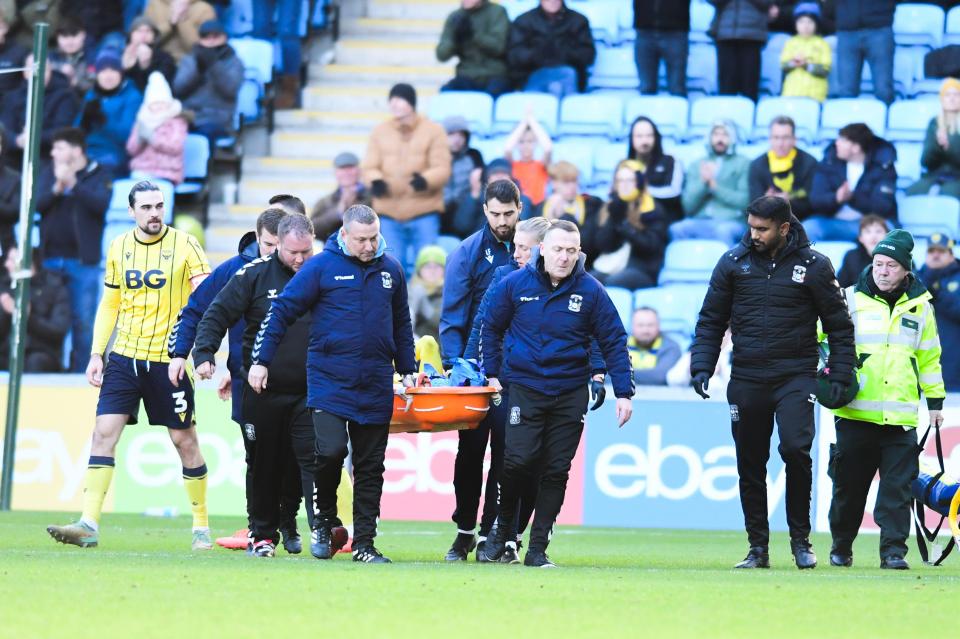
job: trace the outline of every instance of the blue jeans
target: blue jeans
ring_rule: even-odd
[[[643,29],[637,31],[637,38],[635,44],[635,57],[638,71],[641,94],[658,94],[658,84],[659,64],[661,59],[665,62],[667,74],[667,83],[668,91],[671,95],[686,96],[686,76],[689,41],[689,33],[678,31],[663,31]]]
[[[686,219],[670,225],[669,230],[672,240],[689,239],[715,239],[723,242],[730,246],[737,244],[742,238],[748,227],[742,222],[734,220]]]
[[[895,45],[892,27],[873,29],[866,29],[854,31],[838,31],[837,36],[837,46],[835,63],[837,68],[837,82],[836,93],[838,97],[855,97],[859,95],[864,58],[869,63],[873,80],[875,96],[887,104],[893,103],[895,97],[894,90],[893,73]]]
[[[253,28],[252,33],[254,37],[272,41],[276,37],[280,42],[282,59],[279,67],[282,75],[299,75],[301,65],[301,47],[299,31],[301,19],[302,0],[256,0],[252,2],[253,10]],[[276,11],[276,20],[273,19]]]
[[[463,76],[458,75],[441,87],[440,91],[478,91],[487,93],[495,98],[511,89],[510,83],[507,78],[496,77],[488,79],[484,82],[479,81]]]
[[[403,265],[408,278],[412,277],[417,254],[424,246],[435,244],[439,233],[440,213],[428,213],[404,222],[380,215],[381,233],[386,242],[388,252]]]
[[[61,258],[53,257],[44,259],[43,266],[46,271],[60,273],[65,279],[71,296],[72,326],[72,345],[69,371],[74,372],[85,372],[92,349],[93,328],[95,316],[97,310],[98,296],[103,280],[103,272],[98,265],[85,265],[75,258]]]
[[[577,71],[572,67],[568,66],[543,67],[535,71],[528,77],[524,90],[528,91],[550,93],[561,99],[567,95],[577,93],[578,81]]]
[[[813,216],[801,222],[811,242],[824,241],[857,241],[860,221],[856,219],[850,220],[843,220],[820,216]]]

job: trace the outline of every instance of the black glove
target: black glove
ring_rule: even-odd
[[[596,410],[604,403],[606,391],[605,386],[603,382],[592,379],[590,385],[591,398],[594,400],[594,404],[590,409],[591,411]]]
[[[608,210],[612,221],[619,222],[626,219],[627,204],[615,192],[611,194],[611,198],[608,204]]]
[[[102,101],[98,98],[94,98],[86,103],[83,107],[80,122],[80,126],[85,132],[89,133],[94,129],[101,127],[105,124],[106,118],[102,109]]]
[[[708,390],[709,382],[711,376],[708,373],[702,372],[694,375],[691,380],[691,384],[698,395],[705,399],[709,399],[710,395],[706,391]]]
[[[428,187],[428,183],[422,175],[418,173],[414,173],[412,179],[410,180],[410,184],[415,191],[420,192],[426,191]]]
[[[473,33],[472,23],[468,14],[464,12],[458,19],[453,31],[453,37],[458,44],[461,44],[472,37]]]
[[[376,198],[380,198],[386,196],[389,190],[387,183],[384,180],[378,179],[371,181],[370,187],[370,191],[372,196]]]
[[[847,390],[847,385],[841,382],[830,380],[830,401],[832,405],[839,405],[843,396]]]
[[[205,47],[199,44],[194,46],[194,54],[198,71],[202,73],[206,70],[214,65],[217,59],[219,52],[217,47]]]

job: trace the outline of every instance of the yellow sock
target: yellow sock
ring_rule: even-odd
[[[207,466],[204,464],[199,467],[190,469],[183,467],[183,472],[184,486],[191,504],[191,508],[193,516],[193,528],[209,528],[206,496],[207,488]]]
[[[353,484],[350,476],[345,467],[342,471],[342,477],[337,492],[337,507],[338,515],[345,526],[351,525],[353,521]]]
[[[83,508],[81,520],[94,526],[98,526],[104,501],[112,480],[115,462],[113,457],[91,456],[88,463],[88,469],[85,477],[83,493]]]

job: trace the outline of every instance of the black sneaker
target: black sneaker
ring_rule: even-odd
[[[553,568],[557,567],[548,557],[545,551],[537,549],[531,548],[527,552],[524,558],[524,565],[529,567],[546,568]]]
[[[334,553],[332,546],[330,529],[322,525],[312,531],[310,547],[311,554],[318,559],[331,559]]]
[[[909,563],[902,557],[894,555],[890,556],[884,557],[881,560],[880,569],[904,570],[909,570]]]
[[[751,547],[745,559],[735,565],[734,568],[739,569],[770,568],[768,551],[767,547],[756,546]]]
[[[270,540],[261,540],[259,541],[253,542],[250,554],[255,557],[267,558],[271,558],[275,556],[275,544]]]
[[[477,540],[475,535],[471,533],[458,533],[451,547],[448,551],[445,557],[445,561],[466,561],[469,554],[477,547]]]
[[[301,537],[295,529],[291,531],[282,531],[282,544],[285,551],[289,554],[300,554],[302,551],[302,542]]]
[[[357,548],[353,552],[353,562],[374,563],[392,563],[390,559],[381,554],[373,545]]]
[[[507,542],[505,546],[504,550],[499,559],[499,563],[508,564],[519,564],[520,562],[518,551],[517,544],[512,542]]]
[[[816,567],[817,563],[817,559],[808,538],[791,540],[791,550],[794,556],[796,565],[798,569],[811,569]]]
[[[830,556],[830,565],[836,567],[851,567],[853,563],[852,555],[835,551],[831,551]]]

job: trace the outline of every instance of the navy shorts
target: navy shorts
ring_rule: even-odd
[[[103,374],[96,414],[125,414],[129,416],[127,424],[136,424],[142,398],[150,425],[165,426],[172,429],[186,429],[194,426],[194,391],[191,378],[187,374],[179,383],[179,387],[173,387],[168,378],[168,364],[133,359],[111,352]]]

